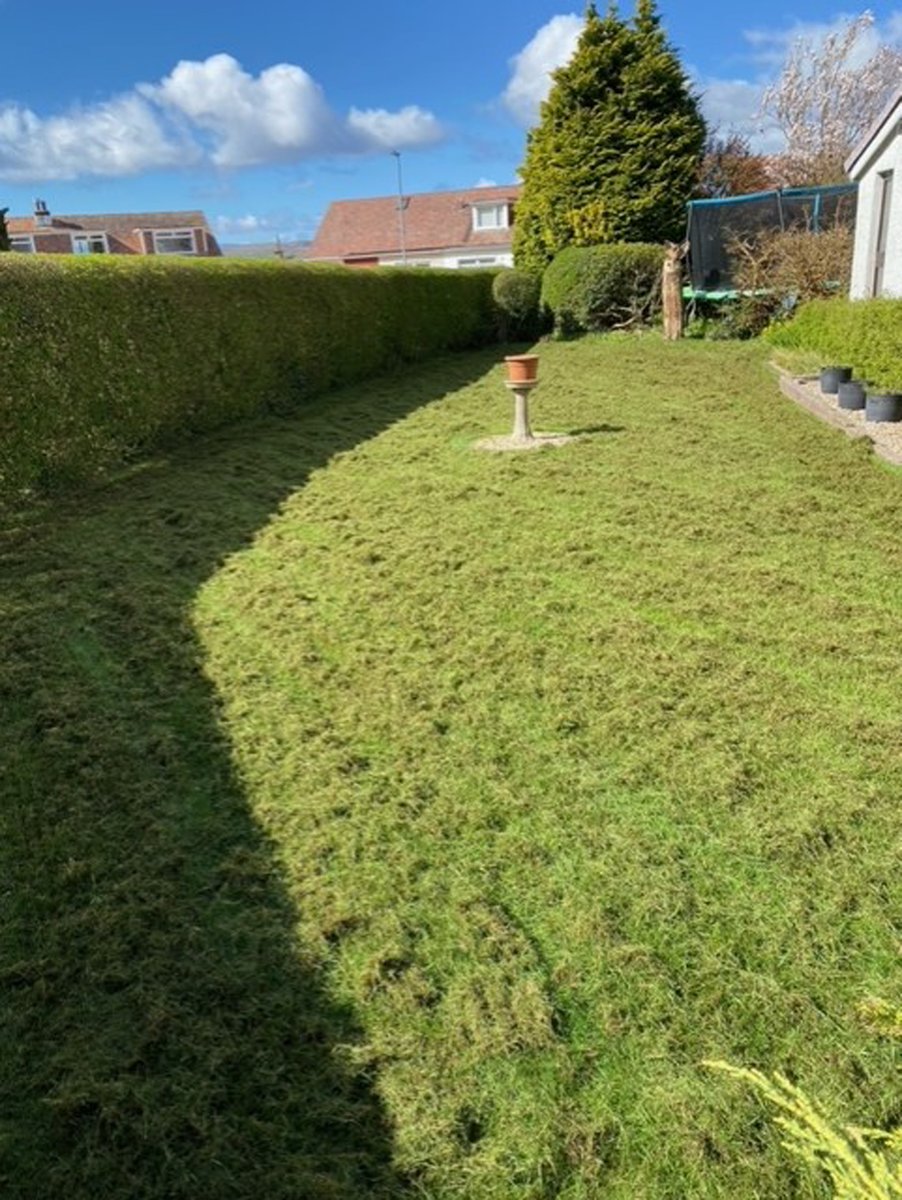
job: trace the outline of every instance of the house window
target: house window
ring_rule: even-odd
[[[457,266],[461,269],[469,269],[490,267],[498,264],[499,258],[492,256],[480,257],[464,258],[458,259]]]
[[[10,249],[15,252],[22,253],[34,253],[35,249],[34,238],[30,235],[12,235],[10,238]]]
[[[507,203],[495,203],[493,204],[477,204],[473,206],[473,227],[476,231],[507,228],[509,224],[509,212]]]
[[[157,254],[196,255],[195,239],[193,230],[153,230],[154,249]]]
[[[72,251],[76,254],[101,254],[108,253],[108,247],[105,233],[80,234],[72,235]]]

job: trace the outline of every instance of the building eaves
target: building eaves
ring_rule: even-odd
[[[902,106],[902,86],[894,94],[881,113],[872,124],[845,161],[844,166],[847,173],[851,178],[855,168],[865,156],[872,145],[880,136],[885,127],[893,116],[896,109]]]

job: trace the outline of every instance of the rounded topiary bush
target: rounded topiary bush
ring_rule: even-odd
[[[493,296],[498,312],[500,336],[502,340],[530,340],[538,336],[541,331],[542,321],[540,306],[541,280],[536,274],[516,269],[505,269],[497,274],[493,281]]]
[[[664,253],[663,246],[642,243],[628,244],[624,243],[586,247],[568,247],[557,255],[544,274],[540,301],[552,312],[556,332],[561,334],[627,328],[651,323],[661,310],[661,275]]]

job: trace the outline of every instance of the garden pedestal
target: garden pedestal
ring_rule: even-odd
[[[520,451],[540,448],[562,446],[576,439],[572,435],[553,433],[532,433],[529,412],[529,393],[538,384],[537,375],[538,356],[525,355],[521,356],[509,356],[505,359],[508,375],[505,385],[514,396],[514,421],[511,435],[486,438],[475,443],[476,449],[492,451]]]
[[[534,439],[530,424],[528,403],[529,393],[536,385],[536,381],[525,381],[514,383],[509,382],[505,385],[514,393],[514,422],[511,436],[514,441],[523,442],[532,442]]]

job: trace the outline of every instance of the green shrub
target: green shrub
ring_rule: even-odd
[[[153,259],[33,258],[5,254],[0,262],[0,496],[11,496],[38,485],[96,477],[105,467],[164,441],[181,439],[268,408],[284,409],[328,388],[370,376],[395,364],[491,341],[497,332],[489,272],[354,270],[345,268],[211,260],[171,262]]]
[[[772,344],[781,348],[809,350],[820,354],[825,365],[841,363],[851,365],[857,374],[878,386],[902,391],[902,300],[882,299],[852,301],[835,298],[814,300],[802,305],[792,320],[776,325],[766,331],[765,337]]]
[[[683,337],[696,340],[745,340],[757,337],[776,320],[787,315],[791,307],[787,298],[767,291],[752,295],[730,296],[720,299],[695,298],[690,307],[691,317],[684,328]]]
[[[542,328],[540,304],[541,280],[536,274],[516,269],[505,269],[496,274],[493,281],[492,292],[499,319],[499,333],[502,341],[531,340],[540,335]]]
[[[663,247],[638,243],[565,248],[549,266],[543,278],[541,300],[552,311],[556,332],[565,335],[581,332],[623,328],[649,323],[659,314],[661,302],[660,294]]]
[[[729,339],[746,340],[760,336],[784,307],[784,301],[778,294],[766,293],[738,296],[722,301],[719,318],[708,333],[708,337],[714,340],[725,340]]]

